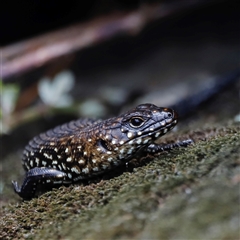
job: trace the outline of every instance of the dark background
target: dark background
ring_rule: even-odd
[[[61,28],[70,24],[88,20],[91,18],[101,15],[112,13],[119,11],[127,11],[135,9],[149,3],[157,2],[170,3],[168,2],[178,3],[178,1],[112,1],[108,0],[96,1],[78,1],[74,0],[64,1],[54,1],[56,0],[42,1],[38,0],[32,1],[28,0],[24,1],[6,1],[1,5],[0,12],[0,22],[2,23],[0,41],[0,45],[5,45],[38,35],[44,32],[48,32],[52,30]],[[216,22],[216,28],[220,27],[228,26],[227,22],[228,20],[233,22],[234,31],[239,29],[239,4],[237,0],[225,1],[214,1],[216,0],[206,1],[202,0],[197,2],[207,3],[207,6],[205,10],[206,18],[201,19],[204,21]],[[231,17],[227,19],[223,17],[221,13],[217,16],[210,12],[216,12],[217,8],[221,9],[223,14],[227,14],[231,11]],[[202,13],[203,8],[199,7],[193,12],[198,19],[198,12]],[[191,22],[187,21],[182,24],[186,26],[192,23]]]
[[[63,27],[75,22],[86,21],[92,17],[110,13],[116,10],[131,10],[137,7],[145,1],[112,1],[108,0],[96,1],[75,1],[77,0],[61,1],[52,0],[46,1],[35,0],[17,1],[12,0],[10,1],[6,1],[1,5],[0,12],[0,21],[3,25],[1,31],[0,44],[4,45],[37,35],[47,31],[49,31]],[[146,1],[150,3],[154,1]]]

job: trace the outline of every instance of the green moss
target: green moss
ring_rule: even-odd
[[[125,172],[117,177],[84,186],[80,185],[65,187],[48,192],[37,199],[5,206],[2,210],[1,229],[0,236],[6,239],[20,238],[35,239],[134,239],[237,239],[239,235],[239,192],[240,136],[238,127],[233,125],[229,127],[211,128],[189,134],[196,140],[196,144],[185,149],[178,149],[163,155],[143,166],[135,168],[133,172]],[[200,136],[208,141],[198,141]],[[175,135],[170,135],[171,139]]]

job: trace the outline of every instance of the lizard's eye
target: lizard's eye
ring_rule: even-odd
[[[140,127],[144,124],[144,119],[143,119],[140,117],[132,117],[129,122],[131,127],[135,128]]]

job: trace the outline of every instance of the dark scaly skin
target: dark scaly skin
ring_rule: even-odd
[[[13,181],[14,190],[21,197],[25,199],[29,199],[35,196],[38,187],[46,189],[59,186],[63,184],[69,184],[101,174],[129,161],[134,158],[140,158],[146,156],[154,156],[160,152],[172,149],[172,148],[189,145],[192,140],[187,140],[179,143],[164,145],[158,145],[153,142],[173,128],[177,123],[177,114],[171,109],[158,107],[152,104],[143,104],[138,106],[134,109],[119,116],[102,121],[96,121],[88,119],[80,119],[57,127],[39,135],[31,140],[23,152],[23,166],[27,172],[25,179],[21,188],[19,188],[17,182]]]

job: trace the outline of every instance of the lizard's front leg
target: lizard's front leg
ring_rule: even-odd
[[[175,143],[165,144],[157,144],[153,143],[148,146],[145,150],[146,152],[151,153],[158,153],[171,150],[175,148],[182,147],[186,147],[194,142],[192,141],[194,140],[188,139],[186,140],[180,141]]]

